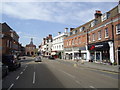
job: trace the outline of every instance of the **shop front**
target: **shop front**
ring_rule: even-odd
[[[108,62],[108,64],[111,60],[110,59],[111,54],[110,56],[111,49],[110,51],[110,46],[108,42],[99,42],[101,43],[97,43],[88,45],[88,49],[90,52],[90,59],[94,61],[102,62],[106,62],[104,63]],[[113,48],[113,47],[112,46],[112,48]]]

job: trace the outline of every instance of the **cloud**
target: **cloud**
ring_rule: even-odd
[[[118,0],[3,0],[3,2],[118,2]]]
[[[17,3],[13,2],[5,2],[7,3],[3,3],[3,10],[2,8],[3,12],[2,13],[10,16],[13,17],[21,19],[26,19],[31,20],[29,19],[37,20],[53,22],[67,24],[75,25],[79,23],[80,24],[87,21],[88,20],[92,19],[93,17],[94,12],[96,9],[95,5],[91,6],[92,5],[89,5],[93,3],[88,4],[80,2],[73,2],[75,3],[71,2],[15,2]],[[98,6],[99,7],[100,7],[99,3]],[[107,5],[105,4],[104,4],[102,5]],[[112,7],[112,4],[111,5]]]

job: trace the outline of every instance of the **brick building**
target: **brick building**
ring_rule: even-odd
[[[2,51],[1,54],[10,54],[19,55],[20,54],[20,50],[19,37],[17,33],[6,23],[0,23],[0,28],[1,26],[0,31],[0,41],[1,39],[0,44],[0,50]]]
[[[28,56],[32,56],[36,54],[36,45],[33,44],[33,39],[31,37],[31,41],[30,44],[26,45],[25,50],[25,54]]]
[[[111,10],[103,14],[102,15],[101,11],[97,10],[96,11],[94,15],[95,17],[94,19],[76,28],[70,30],[70,35],[64,39],[64,43],[66,59],[81,59],[88,60],[86,61],[92,60],[100,62],[107,62],[120,64],[120,4],[119,4]]]

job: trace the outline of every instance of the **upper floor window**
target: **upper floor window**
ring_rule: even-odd
[[[92,37],[93,35],[92,40],[95,41],[95,33],[93,33]]]
[[[80,30],[80,32],[86,29],[84,28],[86,27],[82,27],[78,30]]]
[[[97,20],[93,20],[90,25],[91,25],[91,27],[95,26],[97,22]]]
[[[98,31],[98,40],[101,40],[101,31],[102,30]]]
[[[101,17],[102,21],[103,21],[109,18],[110,17],[110,13],[106,12],[108,13],[104,13]]]
[[[92,41],[89,39],[91,39],[89,34],[88,39],[90,43]]]
[[[7,40],[7,47],[9,47],[9,40]]]
[[[105,37],[106,39],[109,35],[108,34],[108,28],[105,28]]]
[[[72,41],[72,45],[74,45],[74,38]]]
[[[116,34],[120,34],[120,24],[117,24],[116,27]]]
[[[81,38],[79,36],[78,41],[79,45],[81,42]]]

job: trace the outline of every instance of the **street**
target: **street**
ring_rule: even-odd
[[[30,59],[32,60],[22,60],[21,63],[22,64],[21,68],[17,69],[16,71],[10,72],[9,71],[9,75],[4,78],[3,79],[2,84],[2,88],[6,90],[9,90],[13,88],[90,88],[94,89],[101,88],[118,88],[118,75],[117,73],[113,73],[105,72],[94,70],[88,68],[80,67],[75,67],[75,66],[70,64],[63,61],[58,60],[54,60],[42,59],[42,62],[34,62],[34,59]]]

